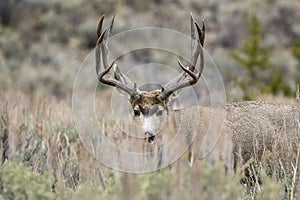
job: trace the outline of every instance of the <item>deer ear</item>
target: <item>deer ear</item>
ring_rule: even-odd
[[[130,88],[134,88],[135,86],[135,85],[126,75],[122,74],[117,65],[115,63],[113,67],[114,74],[114,78],[119,81],[123,83],[124,85],[128,85]],[[127,93],[122,90],[118,88],[117,89],[117,90],[120,94],[124,96],[128,96],[129,99],[130,97]]]
[[[177,109],[180,108],[180,104],[178,98],[178,94],[180,93],[176,91],[175,93],[171,94],[168,98],[168,106],[173,109]]]
[[[167,99],[168,106],[172,108],[176,108],[180,106],[179,105],[178,96],[181,90],[176,90],[178,91],[173,92]],[[161,92],[164,92],[165,88],[163,86],[161,89]]]

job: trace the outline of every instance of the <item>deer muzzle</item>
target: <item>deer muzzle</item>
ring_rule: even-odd
[[[149,142],[147,143],[153,144],[155,139],[155,135],[150,132],[145,132],[145,134],[146,138],[145,139]]]

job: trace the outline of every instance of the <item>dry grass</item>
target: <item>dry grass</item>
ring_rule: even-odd
[[[17,97],[10,95],[1,95],[0,146],[0,159],[2,163],[1,169],[9,168],[14,169],[20,164],[29,166],[33,173],[41,176],[47,173],[52,187],[47,189],[57,195],[58,199],[100,198],[131,199],[242,199],[254,198],[261,199],[296,199],[299,188],[299,148],[296,156],[293,151],[287,152],[265,152],[261,161],[248,162],[252,176],[257,178],[247,180],[252,182],[246,186],[239,183],[243,176],[242,165],[236,174],[225,173],[223,161],[209,158],[196,162],[192,168],[188,167],[186,155],[170,167],[156,172],[141,174],[133,174],[121,173],[105,167],[98,161],[92,157],[82,145],[72,120],[72,114],[70,106],[64,102],[53,99],[41,99],[33,100],[21,94]],[[7,189],[9,185],[15,184],[13,179],[6,181],[7,186],[0,187],[0,194],[6,198],[3,188]],[[107,126],[108,134],[115,134],[117,129],[112,124]],[[16,170],[15,175],[22,177],[22,173]],[[258,180],[263,183],[258,185]]]

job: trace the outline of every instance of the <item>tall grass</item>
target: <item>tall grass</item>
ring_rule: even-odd
[[[260,179],[250,179],[253,184],[242,184],[244,179],[249,177],[244,175],[242,164],[235,174],[226,172],[221,160],[212,161],[208,158],[200,161],[196,161],[193,167],[189,167],[185,156],[174,163],[171,167],[155,172],[143,174],[134,174],[122,173],[106,167],[90,155],[81,142],[72,120],[71,107],[64,102],[49,98],[33,100],[23,95],[16,97],[10,94],[1,96],[0,119],[0,158],[1,162],[0,171],[0,199],[28,198],[33,199],[137,199],[264,199],[296,199],[299,188],[299,148],[294,160],[286,163],[288,152],[276,152],[279,154],[264,154],[262,160],[246,163],[250,168],[250,174]],[[106,130],[115,130],[113,126]]]

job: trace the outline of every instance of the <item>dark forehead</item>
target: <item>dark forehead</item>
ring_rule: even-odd
[[[160,92],[161,91],[155,90],[154,91],[148,92],[146,92],[144,91],[139,94],[139,98],[135,99],[136,100],[131,100],[131,104],[133,104],[133,106],[138,105],[144,104],[144,105],[148,104],[146,105],[162,104],[163,106],[163,102],[161,101],[157,98]]]

